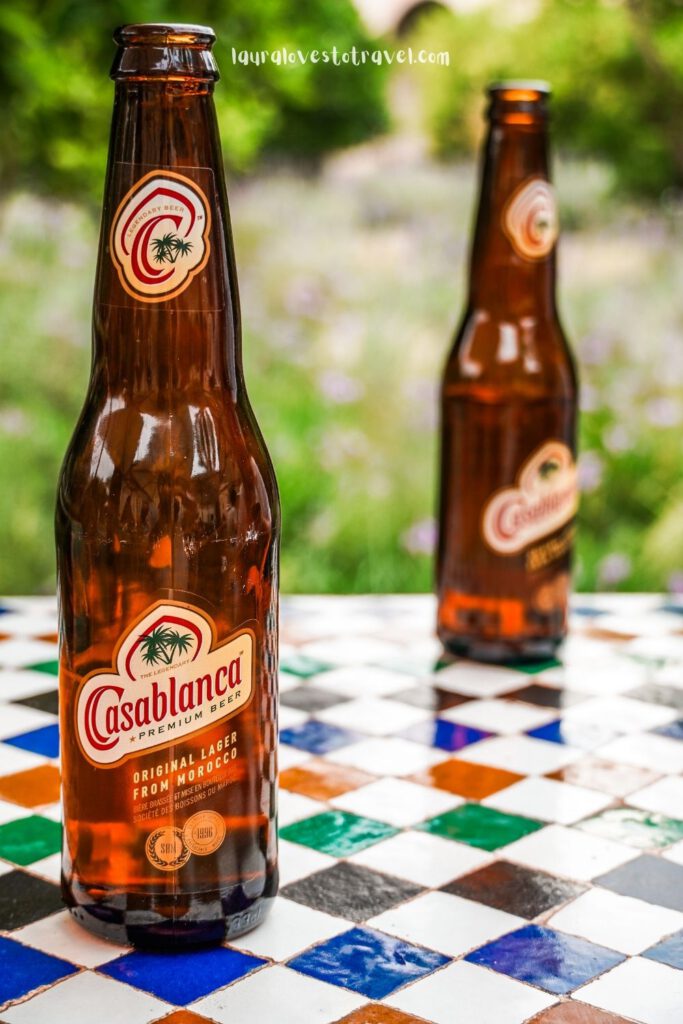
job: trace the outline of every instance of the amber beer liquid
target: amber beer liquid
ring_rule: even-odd
[[[279,506],[274,471],[246,395],[241,363],[239,301],[224,179],[212,94],[217,75],[210,28],[177,25],[133,25],[116,32],[118,51],[112,72],[116,87],[95,293],[92,370],[88,394],[61,472],[56,517],[60,611],[60,680],[64,818],[63,893],[77,920],[108,938],[161,948],[215,942],[250,929],[262,919],[277,890],[276,807],[276,705]]]
[[[571,554],[577,501],[575,451],[577,385],[575,369],[555,307],[555,254],[558,226],[555,195],[549,180],[547,126],[548,88],[544,83],[507,83],[491,86],[488,135],[471,263],[469,302],[445,369],[442,388],[442,420],[440,530],[437,571],[439,636],[450,652],[490,661],[541,659],[553,655],[566,630]]]

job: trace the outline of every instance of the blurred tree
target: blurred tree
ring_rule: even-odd
[[[481,96],[486,83],[497,78],[547,78],[553,86],[553,116],[557,140],[566,149],[604,158],[614,167],[617,184],[630,192],[656,196],[668,188],[683,188],[683,0],[542,0],[533,16],[520,21],[508,18],[500,5],[457,17],[441,10],[419,26],[419,46],[451,50],[452,60],[450,68],[422,71],[427,118],[435,151],[443,155],[471,149],[480,131]]]
[[[4,139],[0,181],[4,186],[27,185],[38,190],[100,198],[112,96],[108,73],[113,55],[112,29],[121,23],[139,21],[187,21],[211,24],[217,31],[216,53],[223,81],[215,96],[226,160],[236,169],[245,168],[264,150],[310,156],[369,137],[386,127],[382,69],[374,65],[336,67],[325,63],[281,66],[268,62],[258,66],[233,63],[232,50],[312,49],[366,47],[371,45],[350,0],[303,0],[295,5],[283,0],[263,0],[250,4],[227,0],[112,0],[10,0],[0,7],[0,33],[4,42],[0,56],[0,92],[3,98]]]

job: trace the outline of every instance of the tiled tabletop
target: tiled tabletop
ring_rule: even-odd
[[[435,669],[440,650],[432,636],[434,604],[426,597],[296,598],[283,602],[281,694],[281,894],[267,923],[228,946],[195,953],[152,955],[113,946],[82,931],[61,907],[58,886],[60,840],[55,608],[51,599],[7,599],[0,608],[0,1020],[6,1024],[197,1024],[208,1021],[241,1024],[407,1024],[424,1020],[438,1024],[563,1024],[682,1024],[683,1014],[683,605],[657,596],[577,597],[562,662],[523,669],[485,667],[462,661]]]

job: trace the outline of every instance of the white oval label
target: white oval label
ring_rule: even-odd
[[[152,171],[141,178],[122,200],[113,219],[110,237],[110,250],[122,285],[128,294],[145,302],[162,302],[180,294],[206,265],[210,252],[209,234],[211,219],[209,204],[202,189],[188,177],[171,171]]]
[[[253,687],[253,633],[247,629],[217,645],[213,623],[198,609],[170,602],[160,602],[130,627],[118,645],[112,670],[92,673],[82,682],[76,703],[76,733],[81,750],[90,762],[101,767],[112,767],[126,758],[154,748],[168,745],[216,724],[237,712],[249,702]]]
[[[514,249],[522,258],[530,260],[542,259],[550,253],[558,237],[559,226],[555,193],[549,182],[540,178],[533,178],[519,186],[507,203],[503,215],[503,228]]]
[[[517,553],[529,544],[557,530],[568,522],[576,513],[578,502],[576,467],[571,450],[562,442],[550,441],[538,448],[526,461],[519,472],[515,486],[501,489],[493,495],[486,505],[483,513],[482,530],[485,541],[492,550],[505,555]]]

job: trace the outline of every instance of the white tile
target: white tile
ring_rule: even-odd
[[[221,1024],[235,1024],[248,1021],[289,1024],[331,1024],[366,1003],[366,999],[343,989],[300,974],[284,966],[276,965],[254,973],[247,978],[191,1004],[189,1009],[207,1016]]]
[[[97,1024],[147,1024],[171,1012],[171,1006],[166,1002],[109,978],[87,971],[71,977],[25,1002],[3,1011],[3,1021],[7,1024],[83,1024],[93,1024],[93,1016],[95,1007]]]
[[[492,858],[490,854],[470,846],[422,832],[407,831],[376,844],[350,857],[350,861],[381,872],[392,874],[423,886],[439,887],[459,876],[477,869],[490,862]]]
[[[6,613],[0,617],[0,623],[2,627],[2,633],[26,638],[44,636],[54,634],[58,631],[58,622],[56,610],[51,614],[46,611],[40,611],[36,609],[32,614],[27,611],[17,611]]]
[[[398,648],[396,644],[368,637],[353,636],[351,640],[337,636],[333,639],[314,641],[300,646],[299,653],[328,664],[343,666],[363,666],[376,664],[396,657]],[[335,632],[339,633],[339,618],[334,618],[331,622],[331,627]]]
[[[499,699],[489,699],[487,700],[474,700],[438,713],[441,718],[487,731],[502,734],[510,734],[527,731],[552,721],[559,716],[556,709],[541,708],[515,701]]]
[[[328,760],[341,764],[348,765],[373,774],[397,776],[408,775],[440,763],[448,758],[448,753],[431,749],[421,744],[394,737],[364,740],[328,754]]]
[[[642,733],[644,734],[623,736],[600,748],[598,752],[599,756],[605,759],[654,770],[660,774],[665,773],[675,774],[683,771],[683,743],[667,737],[654,734]]]
[[[311,717],[308,713],[299,709],[290,707],[284,704],[280,704],[278,715],[278,724],[280,730],[296,727],[307,721]]]
[[[679,632],[681,628],[681,618],[674,613],[658,610],[650,610],[645,616],[634,610],[632,606],[625,605],[624,609],[607,615],[601,616],[597,624],[601,630],[627,637],[637,637],[645,633],[649,636],[665,636],[669,634]]]
[[[558,659],[566,666],[578,664],[591,666],[597,663],[613,661],[615,657],[614,643],[592,637],[570,633],[561,646],[558,653]],[[549,669],[538,675],[545,678],[557,669]]]
[[[43,765],[48,763],[48,759],[40,755],[0,742],[0,776],[11,774]]]
[[[292,674],[282,671],[280,671],[278,677],[278,689],[279,693],[283,693],[296,688],[304,681],[302,679]],[[280,710],[282,710],[283,705],[280,705]]]
[[[662,660],[670,660],[674,662],[683,662],[683,636],[642,636],[627,642],[624,646],[624,650],[632,657],[651,662],[655,665],[661,665]]]
[[[42,662],[55,660],[58,656],[58,648],[56,644],[30,639],[11,639],[0,642],[0,666],[4,668],[18,668]]]
[[[568,708],[564,713],[564,722],[604,722],[616,733],[627,733],[644,731],[673,721],[677,716],[676,709],[617,695],[608,697],[599,697]]]
[[[683,840],[682,840],[664,851],[662,855],[667,859],[679,864],[683,865]]]
[[[61,853],[55,853],[30,864],[28,869],[32,874],[36,874],[52,882],[59,883],[61,879]]]
[[[555,874],[561,875],[580,880],[589,880],[635,858],[638,854],[637,850],[609,840],[600,838],[560,825],[550,825],[541,830],[526,836],[504,848],[506,859]]]
[[[465,1015],[461,1019],[482,1024],[520,1024],[556,1002],[556,998],[503,975],[460,960],[407,987],[383,1001],[389,1005],[408,1013],[417,1015],[435,1024],[455,1024],[456,1016],[460,1017],[460,1007]]]
[[[676,776],[667,776],[631,794],[628,799],[628,803],[632,806],[677,818],[683,818],[683,778]]]
[[[278,765],[279,771],[284,771],[290,768],[298,766],[312,759],[312,755],[307,751],[299,749],[287,744],[280,744],[278,750]]]
[[[15,865],[2,860],[0,860],[0,876],[16,869]]]
[[[683,972],[662,964],[638,957],[626,961],[574,993],[576,999],[613,1013],[620,1014],[646,1024],[680,1024],[683,1004]]]
[[[462,798],[437,789],[394,778],[385,778],[333,798],[330,802],[334,807],[389,823],[399,828],[415,824],[435,815],[444,813],[465,802]]]
[[[54,715],[42,711],[16,704],[3,704],[0,709],[0,740],[11,738],[42,727],[56,724],[57,720]]]
[[[0,825],[25,817],[32,815],[35,811],[31,808],[25,808],[11,802],[0,799]]]
[[[339,727],[376,736],[382,736],[398,732],[411,726],[432,718],[429,712],[411,705],[390,699],[368,697],[342,703],[316,713],[316,718]]]
[[[280,882],[281,887],[338,863],[336,858],[296,843],[280,839],[278,862]]]
[[[575,662],[547,670],[534,677],[537,682],[548,683],[564,687],[578,693],[601,696],[623,693],[645,683],[648,678],[648,669],[640,663],[625,658],[613,657],[608,660],[604,658],[583,660],[579,659]]]
[[[552,916],[549,922],[551,926],[628,955],[634,955],[642,952],[683,926],[683,913],[621,895],[599,888],[594,888],[583,894]]]
[[[563,824],[570,824],[599,811],[613,803],[613,797],[603,795],[597,791],[545,778],[529,777],[483,800],[483,804],[511,814],[519,814],[538,819]]]
[[[462,955],[483,944],[518,928],[527,923],[523,918],[444,892],[430,892],[380,914],[368,920],[368,925],[386,933],[454,957]]]
[[[525,736],[502,736],[483,740],[467,747],[456,755],[460,759],[475,763],[484,764],[522,774],[546,774],[566,766],[582,756],[582,751],[569,745],[554,743]]]
[[[282,961],[316,943],[325,941],[353,927],[351,922],[282,897],[277,897],[272,911],[258,928],[247,934],[230,942],[230,946],[261,956]]]
[[[495,667],[462,660],[439,671],[432,678],[433,684],[443,689],[481,698],[494,697],[524,686],[528,679],[525,674],[511,669]]]
[[[299,794],[280,789],[278,796],[278,823],[279,828],[312,816],[325,810],[325,805],[320,802]]]
[[[398,692],[408,685],[405,674],[377,667],[358,666],[335,669],[322,673],[314,677],[315,686],[336,693],[351,697],[365,698],[370,696],[379,697]]]
[[[118,946],[99,938],[88,932],[74,920],[71,914],[66,910],[33,923],[12,933],[13,939],[51,955],[63,958],[77,965],[93,968],[110,961],[128,952],[125,946]]]
[[[33,695],[58,688],[58,681],[56,677],[40,672],[25,669],[21,670],[0,670],[0,701],[9,701],[20,700]]]

